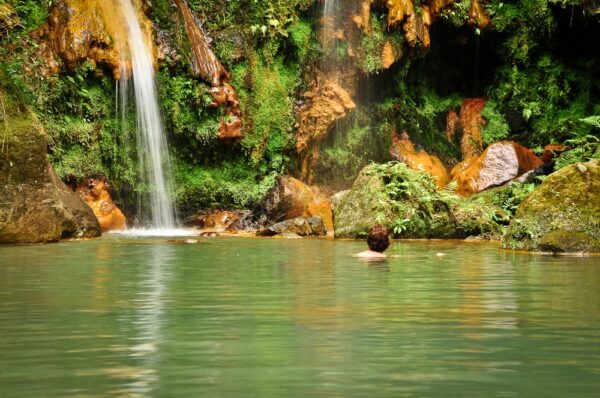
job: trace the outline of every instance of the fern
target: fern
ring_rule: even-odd
[[[583,122],[598,128],[600,128],[600,115],[593,115],[595,116],[590,116],[579,120]]]

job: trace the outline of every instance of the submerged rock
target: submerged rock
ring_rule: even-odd
[[[90,206],[99,222],[102,232],[106,232],[112,230],[122,230],[126,228],[126,219],[122,212],[114,203],[111,197],[110,186],[106,177],[102,176],[87,177],[77,188],[76,191],[86,203]]]
[[[570,165],[548,176],[537,189],[532,192],[520,205],[503,241],[503,246],[507,248],[542,251],[563,252],[600,252],[600,160],[594,160],[589,162]]]
[[[0,243],[29,243],[57,241],[62,238],[96,237],[100,235],[100,226],[91,208],[59,179],[49,162],[47,156],[47,137],[33,116],[24,110],[13,111],[8,104],[8,117],[4,120],[7,130],[1,140],[3,143],[0,155]]]
[[[395,230],[397,236],[403,238],[464,238],[485,233],[499,233],[500,227],[494,220],[502,216],[503,211],[495,205],[466,200],[446,190],[438,192],[431,176],[421,171],[411,169],[402,163],[390,163],[382,165],[369,165],[361,171],[352,188],[335,209],[334,213],[335,237],[363,237],[375,223],[381,223]]]

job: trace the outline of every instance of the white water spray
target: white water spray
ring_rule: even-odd
[[[173,229],[175,225],[175,215],[169,194],[168,183],[171,179],[171,172],[170,161],[158,103],[152,52],[145,40],[132,0],[118,0],[122,10],[128,33],[128,54],[122,54],[122,70],[125,70],[126,60],[130,56],[135,97],[137,127],[136,131],[139,167],[149,188],[150,227],[160,229]],[[122,102],[126,100],[126,87],[121,87]],[[126,79],[126,73],[122,73],[121,81]],[[126,107],[123,102],[121,106]]]

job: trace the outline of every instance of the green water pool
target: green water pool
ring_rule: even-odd
[[[12,397],[600,397],[600,259],[532,256],[502,251],[495,245],[454,242],[394,242],[388,252],[396,256],[383,262],[367,263],[350,255],[366,248],[363,242],[348,241],[222,238],[206,239],[197,244],[167,244],[167,238],[137,239],[109,236],[95,241],[0,247],[0,397]]]

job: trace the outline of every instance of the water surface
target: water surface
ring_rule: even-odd
[[[366,263],[350,255],[364,249],[363,242],[342,241],[220,238],[203,240],[197,244],[173,244],[164,239],[112,237],[86,242],[0,247],[0,397],[513,397],[598,397],[600,388],[600,258],[539,257],[500,251],[496,246],[450,242],[397,242],[388,251],[397,256],[380,263]]]

